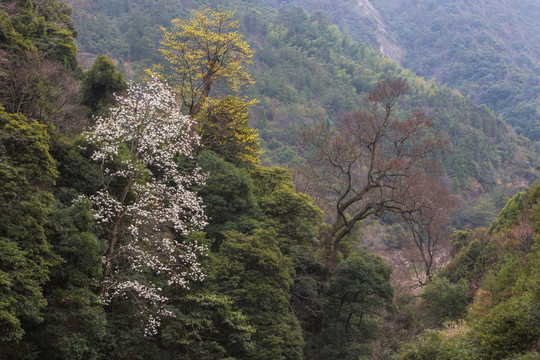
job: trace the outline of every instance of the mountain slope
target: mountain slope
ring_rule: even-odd
[[[539,275],[540,253],[537,241],[539,226],[539,204],[540,188],[536,184],[512,198],[489,228],[456,232],[452,238],[453,259],[424,290],[421,296],[424,316],[431,317],[431,324],[437,326],[435,330],[426,331],[421,337],[403,347],[400,358],[405,360],[423,358],[436,359],[538,359],[538,350],[540,309]],[[467,319],[447,323],[460,318]]]
[[[402,65],[427,78],[433,78],[457,89],[477,102],[485,104],[515,128],[517,132],[525,135],[534,140],[540,140],[540,31],[540,25],[537,20],[540,16],[540,5],[535,1],[527,0],[523,1],[505,0],[496,2],[483,0],[473,2],[460,0],[448,1],[407,1],[374,0],[373,4],[379,10],[387,28],[396,38],[404,51]]]
[[[524,1],[506,0],[495,2],[483,0],[471,2],[459,0],[447,1],[416,1],[368,0],[332,2],[323,0],[308,1],[295,0],[290,2],[291,6],[300,6],[311,12],[322,10],[328,14],[332,21],[358,41],[369,43],[388,57],[421,76],[446,84],[471,97],[475,102],[487,105],[490,109],[500,116],[518,132],[536,141],[540,139],[539,87],[540,81],[540,26],[537,20],[540,16],[539,2],[528,0]],[[277,8],[284,5],[278,1],[266,0],[264,4]]]
[[[471,226],[488,223],[486,207],[502,206],[500,199],[530,182],[536,176],[531,170],[535,161],[530,144],[513,133],[485,107],[477,106],[469,99],[450,89],[419,78],[389,60],[367,45],[355,42],[350,36],[341,32],[323,12],[316,11],[311,14],[300,8],[290,7],[277,11],[241,1],[232,1],[221,5],[237,11],[237,16],[241,21],[241,30],[255,51],[255,61],[250,70],[257,83],[246,90],[245,94],[261,101],[251,110],[251,121],[260,132],[266,152],[266,162],[290,165],[298,164],[303,160],[298,154],[298,131],[312,122],[325,122],[329,124],[346,113],[357,109],[364,94],[372,89],[380,79],[406,79],[413,89],[403,108],[420,108],[435,118],[435,126],[446,135],[451,143],[441,159],[446,168],[448,180],[465,203],[469,204],[479,197],[498,189],[498,196],[489,204],[480,205],[474,211],[485,215],[478,216],[462,213]],[[149,38],[148,46],[158,43],[160,35],[159,24],[176,15],[188,16],[189,2],[184,3],[185,7],[173,9],[173,2],[157,4],[153,2],[140,0],[131,2],[129,7],[122,6],[121,2],[73,2],[75,18],[81,28],[79,41],[82,51],[101,52],[117,57],[122,67],[143,69],[159,59],[158,52],[149,48],[139,52],[135,51],[142,39]],[[121,34],[119,38],[110,39],[107,35],[90,47],[88,38],[92,39],[110,24],[109,34]],[[120,48],[111,45],[108,41],[123,43]],[[130,34],[136,31],[140,33],[133,42]],[[127,46],[131,50],[125,54],[118,50]]]

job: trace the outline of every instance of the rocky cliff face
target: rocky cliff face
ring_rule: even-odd
[[[363,15],[374,20],[377,27],[375,30],[377,39],[379,43],[379,50],[387,57],[394,61],[400,63],[404,55],[404,51],[400,47],[395,40],[394,40],[389,36],[382,18],[377,9],[371,4],[369,0],[358,0],[358,6]]]

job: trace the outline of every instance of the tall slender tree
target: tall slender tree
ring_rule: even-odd
[[[94,206],[94,217],[106,230],[108,248],[105,255],[101,294],[106,303],[132,297],[147,322],[146,333],[155,334],[159,315],[166,313],[160,305],[167,301],[163,288],[169,285],[187,287],[190,281],[204,278],[197,258],[205,249],[195,242],[182,241],[183,237],[192,231],[204,227],[206,223],[200,197],[190,188],[203,183],[204,177],[196,166],[191,172],[182,172],[177,162],[184,158],[191,157],[194,146],[198,144],[199,138],[192,130],[192,120],[182,115],[172,92],[157,80],[154,79],[144,86],[132,84],[128,89],[126,97],[116,99],[118,105],[110,110],[110,116],[97,118],[93,127],[86,135],[87,140],[96,148],[91,158],[101,163],[102,189],[90,198]]]

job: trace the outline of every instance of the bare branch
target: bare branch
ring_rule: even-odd
[[[329,213],[334,213],[330,231],[323,235],[327,264],[330,270],[336,265],[337,254],[341,240],[352,231],[356,223],[370,216],[380,216],[386,211],[413,215],[420,210],[416,203],[422,204],[422,208],[428,206],[433,199],[427,201],[428,192],[424,191],[425,186],[436,186],[438,180],[436,166],[429,158],[436,151],[444,147],[445,142],[440,135],[432,129],[433,121],[420,111],[414,111],[403,119],[397,116],[395,107],[398,101],[409,89],[404,81],[379,82],[376,89],[365,98],[365,104],[362,110],[346,116],[332,128],[317,124],[303,132],[302,139],[306,147],[308,161],[303,173],[307,182],[311,182],[307,188],[318,201],[318,205]],[[436,177],[431,179],[425,175],[427,167],[433,167],[429,171]],[[430,256],[425,255],[426,263],[431,263]],[[332,194],[328,193],[327,189],[333,189]]]

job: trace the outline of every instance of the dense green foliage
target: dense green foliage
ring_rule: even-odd
[[[388,309],[393,299],[394,291],[389,281],[392,269],[378,257],[367,253],[356,254],[341,262],[333,273],[328,290],[325,311],[327,319],[319,336],[314,338],[314,342],[311,346],[309,359],[356,359],[360,356],[368,356],[372,354],[371,342],[379,337],[380,316],[378,315]]]
[[[463,318],[465,306],[469,303],[467,322],[449,323],[442,329],[428,331],[416,342],[408,344],[404,347],[401,355],[401,359],[453,359],[458,358],[483,359],[535,358],[538,353],[529,350],[537,350],[536,344],[540,338],[540,297],[538,291],[538,269],[540,256],[538,244],[538,236],[532,231],[532,224],[538,223],[538,213],[533,212],[539,202],[538,190],[540,185],[534,185],[527,192],[523,192],[511,199],[490,228],[456,234],[453,241],[455,256],[448,266],[439,274],[439,278],[425,288],[422,297],[432,315],[442,320],[454,320],[457,316],[449,317],[445,312],[460,309],[455,315]],[[465,293],[448,298],[452,289],[465,286]],[[455,305],[458,298],[461,304],[457,309]],[[433,291],[439,292],[436,297]]]
[[[535,1],[519,1],[507,0],[494,3],[490,1],[471,2],[467,1],[427,1],[423,2],[407,1],[396,2],[383,0],[375,0],[374,4],[380,11],[381,15],[405,53],[402,64],[425,78],[434,78],[455,88],[479,102],[485,104],[521,133],[533,140],[539,140],[538,101],[540,69],[538,65],[540,46],[540,41],[537,35],[540,28],[536,20],[540,15],[540,8]]]
[[[43,286],[49,278],[49,268],[58,262],[58,258],[52,250],[45,233],[45,225],[52,210],[52,196],[50,189],[56,176],[55,163],[48,151],[48,137],[45,127],[20,115],[7,114],[0,106],[0,161],[1,170],[0,205],[2,209],[0,217],[0,277],[1,281],[0,302],[0,340],[2,345],[15,343],[21,339],[24,334],[24,325],[38,323],[43,320],[41,310],[45,307],[46,303],[43,293]]]
[[[54,212],[49,218],[46,235],[54,250],[63,260],[51,269],[50,282],[44,287],[47,303],[44,314],[44,321],[27,337],[26,341],[35,344],[35,353],[39,359],[97,359],[99,355],[98,347],[106,335],[106,319],[101,302],[95,293],[96,279],[100,278],[102,271],[101,255],[103,246],[96,234],[93,218],[87,202],[78,202],[70,206],[56,202]]]
[[[73,70],[78,67],[77,56],[77,49],[74,39],[77,33],[71,17],[71,8],[64,3],[50,0],[36,2],[31,0],[11,1],[4,1],[4,5],[0,11],[2,20],[1,35],[2,41],[0,48],[8,52],[33,51],[39,52],[47,59],[57,62]]]
[[[82,72],[77,62],[71,11],[62,1],[4,1],[0,7],[0,245],[0,360],[151,359],[391,359],[536,359],[540,334],[540,249],[537,233],[540,228],[540,186],[534,186],[511,199],[490,227],[455,232],[451,240],[451,260],[415,297],[407,293],[394,299],[392,269],[382,258],[359,248],[360,225],[342,242],[334,269],[325,266],[321,239],[328,230],[323,213],[309,196],[296,191],[292,174],[287,170],[259,165],[259,147],[266,149],[261,162],[295,166],[309,149],[299,147],[297,134],[304,126],[316,122],[331,126],[336,120],[361,105],[362,96],[383,79],[405,79],[413,89],[398,110],[399,115],[421,107],[447,137],[449,145],[439,161],[444,165],[446,183],[463,203],[474,203],[454,217],[456,224],[470,226],[487,225],[510,194],[537,175],[531,170],[534,159],[529,142],[513,134],[484,106],[479,106],[457,92],[420,79],[341,30],[364,30],[354,36],[374,44],[384,38],[382,32],[368,32],[380,19],[355,24],[351,21],[357,14],[366,15],[353,1],[344,1],[333,7],[326,1],[295,1],[281,8],[282,1],[226,1],[221,5],[239,10],[240,30],[256,53],[248,73],[258,81],[241,95],[260,100],[248,109],[242,97],[222,97],[200,115],[196,129],[202,144],[191,159],[176,157],[173,165],[189,172],[200,167],[207,180],[196,189],[209,223],[201,232],[181,233],[170,227],[140,229],[149,233],[170,235],[174,244],[200,243],[206,248],[199,260],[205,277],[184,286],[166,284],[168,274],[150,270],[125,272],[127,280],[151,279],[165,290],[157,333],[146,332],[142,303],[131,297],[107,302],[103,294],[104,261],[111,234],[88,200],[102,188],[104,166],[94,160],[96,147],[79,134],[83,125],[97,121],[92,115],[106,116],[115,99],[111,95],[127,89],[119,69],[131,76],[160,61],[156,46],[161,36],[159,25],[168,27],[173,16],[187,18],[189,10],[209,1],[121,1],[73,1],[82,51],[110,55],[119,65],[100,54],[87,72]],[[407,231],[392,216],[382,219],[389,226],[382,241],[397,251],[406,250]],[[150,175],[163,176],[156,164],[135,163],[144,170],[134,187],[148,185]],[[120,154],[107,163],[109,174],[121,169],[119,161],[127,156],[128,144],[122,144]],[[120,176],[107,183],[114,195],[129,182]],[[308,6],[332,11],[328,16],[320,11],[308,12],[295,6]],[[138,191],[125,190],[127,201],[134,202]],[[119,260],[119,266],[129,270],[128,260]],[[126,226],[135,224],[135,218],[126,218]],[[401,348],[401,342],[419,339]]]

